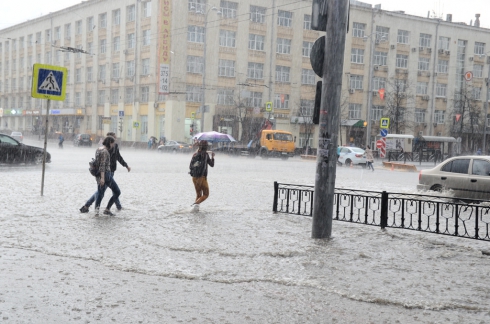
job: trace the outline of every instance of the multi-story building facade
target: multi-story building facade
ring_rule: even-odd
[[[274,120],[275,128],[293,131],[297,146],[316,146],[317,135],[310,124],[318,78],[312,70],[309,57],[314,43],[323,33],[311,29],[311,1],[272,0],[268,1],[183,0],[123,1],[91,0],[0,31],[0,129],[30,130],[42,128],[41,114],[45,114],[47,101],[30,98],[32,67],[35,62],[68,67],[66,98],[64,102],[51,102],[50,121],[53,131],[80,132],[102,135],[110,130],[116,131],[124,141],[145,141],[151,136],[164,136],[168,139],[189,140],[192,134],[204,129],[227,132],[246,142],[265,118]],[[378,120],[386,115],[394,119],[390,131],[416,135],[453,135],[458,122],[478,122],[484,119],[483,101],[488,98],[486,81],[490,64],[489,56],[490,30],[453,22],[407,15],[401,12],[391,12],[353,1],[345,51],[341,135],[343,143],[354,141],[361,145],[379,132]],[[460,135],[475,130],[466,126],[459,128]],[[467,110],[460,99],[470,93]],[[473,72],[472,81],[464,81],[465,72]],[[266,102],[273,102],[273,112],[265,111]]]

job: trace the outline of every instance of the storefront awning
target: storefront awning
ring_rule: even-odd
[[[364,126],[364,120],[356,119],[349,119],[347,120],[341,120],[341,126],[352,127],[356,127],[363,128]]]

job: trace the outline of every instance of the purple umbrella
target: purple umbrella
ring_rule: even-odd
[[[205,140],[209,142],[235,142],[236,140],[230,135],[217,132],[213,131],[209,132],[205,132],[196,134],[193,138],[194,139],[201,141],[201,140]]]

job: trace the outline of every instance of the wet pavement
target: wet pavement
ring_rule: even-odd
[[[126,323],[484,323],[490,322],[490,257],[481,252],[490,250],[489,243],[416,232],[334,222],[332,241],[311,240],[311,219],[272,213],[273,182],[313,184],[316,163],[295,158],[286,161],[239,158],[217,155],[215,168],[209,169],[210,196],[197,214],[190,207],[195,195],[191,179],[187,173],[190,155],[168,154],[124,148],[121,153],[133,170],[129,173],[119,165],[115,177],[122,191],[121,199],[124,209],[113,217],[94,217],[93,207],[87,215],[77,211],[96,189],[94,178],[88,173],[88,162],[94,155],[95,148],[73,147],[69,141],[61,151],[53,141],[49,147],[53,162],[46,167],[44,197],[40,196],[41,170],[40,166],[0,166],[0,187],[3,197],[0,201],[0,322],[13,323],[115,322]],[[358,168],[338,168],[337,187],[414,193],[419,174],[376,169],[375,173]],[[106,204],[111,194],[108,190],[102,204]],[[29,141],[39,146],[43,142]]]

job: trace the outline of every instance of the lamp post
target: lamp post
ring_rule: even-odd
[[[217,8],[213,6],[205,11],[205,7],[202,7],[202,10],[196,10],[196,13],[204,14],[204,23],[203,56],[203,66],[202,89],[202,101],[200,122],[201,124],[201,132],[205,131],[204,130],[205,103],[206,81],[205,79],[206,75],[206,57],[207,43],[206,45],[207,37],[207,30],[208,16],[211,11],[216,11],[219,15],[220,13]],[[196,7],[191,7],[192,9]]]

